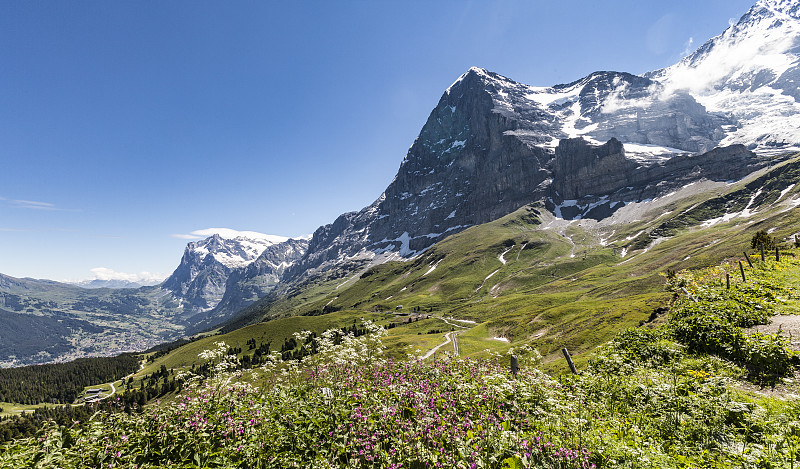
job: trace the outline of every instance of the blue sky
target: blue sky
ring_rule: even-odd
[[[392,179],[408,149],[444,90],[471,66],[480,66],[526,84],[543,86],[573,81],[599,69],[640,73],[670,65],[745,14],[753,1],[719,0],[654,2],[646,1],[291,1],[53,2],[0,0],[0,273],[14,276],[68,280],[91,278],[99,267],[109,277],[168,275],[177,266],[190,233],[217,226],[293,237],[309,233],[347,211],[357,210],[375,200]]]

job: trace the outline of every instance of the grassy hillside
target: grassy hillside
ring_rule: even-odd
[[[522,368],[515,376],[508,370],[508,355],[482,360],[441,356],[433,360],[386,360],[384,350],[385,331],[369,326],[369,334],[335,344],[320,337],[318,354],[297,362],[271,364],[253,372],[229,372],[229,366],[235,359],[220,352],[206,354],[216,372],[209,379],[190,384],[176,397],[140,413],[98,413],[88,425],[48,425],[35,438],[19,439],[0,448],[0,464],[4,467],[239,467],[243,468],[318,467],[369,468],[373,467],[598,468],[792,468],[800,464],[800,411],[795,380],[784,379],[798,372],[800,355],[788,349],[786,335],[752,333],[747,327],[769,321],[771,316],[797,310],[800,303],[800,249],[785,249],[782,261],[756,259],[745,271],[748,280],[734,279],[728,287],[725,277],[740,272],[736,261],[703,270],[670,272],[666,288],[681,296],[657,323],[626,330],[594,354],[578,374],[553,378],[539,371],[539,354],[524,347],[516,350]],[[487,331],[485,323],[461,334],[465,349],[474,348]],[[438,318],[427,318],[402,326],[422,333]]]
[[[586,366],[589,354],[622,330],[645,323],[665,322],[664,308],[672,302],[673,294],[664,290],[667,273],[683,269],[695,269],[742,257],[754,232],[764,229],[787,247],[800,228],[800,215],[796,209],[799,189],[791,181],[800,179],[800,161],[796,158],[735,184],[707,183],[689,187],[658,200],[626,206],[609,219],[599,222],[592,220],[559,221],[541,206],[526,206],[494,222],[471,228],[449,237],[408,262],[390,262],[356,274],[340,271],[303,286],[295,286],[287,297],[273,301],[268,309],[257,311],[250,319],[271,319],[218,335],[209,335],[149,361],[136,376],[137,382],[163,368],[177,371],[204,363],[199,354],[220,340],[238,351],[239,358],[254,354],[249,342],[277,351],[294,333],[307,330],[319,333],[327,329],[347,327],[365,317],[391,329],[384,340],[389,357],[421,356],[444,342],[449,331],[460,330],[445,318],[457,318],[475,321],[455,336],[460,355],[479,358],[529,344],[543,354],[545,371],[566,371],[560,348],[569,348],[579,366]],[[453,350],[452,342],[439,351]],[[408,322],[412,312],[416,321]]]
[[[781,241],[800,231],[796,181],[800,180],[800,161],[796,157],[737,183],[697,183],[655,201],[630,204],[605,221],[556,219],[541,206],[526,206],[498,220],[469,228],[444,240],[408,262],[391,262],[371,268],[347,282],[348,275],[295,287],[290,298],[274,300],[252,307],[250,321],[295,314],[316,314],[332,310],[357,310],[367,312],[413,310],[473,320],[483,325],[487,337],[505,337],[515,344],[529,343],[537,347],[548,361],[561,359],[560,348],[566,346],[580,356],[608,340],[620,330],[652,319],[653,312],[670,304],[670,295],[662,289],[666,271],[705,267],[743,254],[756,230],[768,230]]]

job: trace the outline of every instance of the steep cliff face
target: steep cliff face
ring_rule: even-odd
[[[308,249],[308,239],[289,239],[283,242],[266,247],[259,257],[244,267],[235,269],[228,275],[221,300],[210,310],[198,312],[187,321],[190,325],[190,331],[201,330],[207,327],[220,323],[241,309],[267,295],[283,278],[285,271],[301,259]]]
[[[307,241],[271,236],[255,237],[235,236],[226,238],[214,233],[211,237],[187,245],[179,266],[160,286],[166,290],[180,303],[183,311],[182,316],[191,324],[201,320],[223,317],[242,306],[266,294],[281,278],[285,270],[306,253]],[[225,298],[227,307],[217,308]],[[215,313],[208,312],[215,309]]]
[[[713,158],[686,160],[682,158],[711,151],[724,136],[724,126],[731,125],[725,116],[710,113],[687,93],[675,93],[661,100],[662,85],[651,79],[618,72],[597,72],[573,83],[545,88],[527,86],[483,69],[471,68],[446,90],[407,153],[393,181],[374,203],[358,212],[347,213],[315,232],[305,257],[288,271],[285,277],[292,282],[347,263],[350,268],[391,258],[407,258],[419,253],[446,236],[470,226],[491,221],[529,203],[548,198],[553,209],[571,200],[578,201],[558,213],[565,217],[588,215],[587,206],[593,217],[609,216],[614,207],[672,187],[671,182],[659,183],[657,177],[669,175],[676,181],[684,181],[683,172],[692,171],[686,164],[705,166],[713,162]],[[694,171],[696,177],[721,177],[721,168]],[[616,191],[617,204],[607,203]]]
[[[636,202],[653,198],[699,180],[725,181],[738,180],[767,164],[769,160],[760,158],[742,145],[721,147],[699,155],[683,154],[647,164],[626,157],[624,145],[614,138],[602,145],[593,145],[581,138],[562,140],[556,150],[556,157],[552,160],[553,175],[551,191],[545,205],[558,216],[565,219],[588,218],[601,219],[609,216],[629,202]]]
[[[428,246],[446,232],[495,219],[525,203],[550,173],[545,167],[552,156],[547,149],[530,145],[512,133],[536,120],[539,114],[533,105],[520,113],[499,112],[496,97],[503,93],[502,77],[474,67],[445,92],[406,156],[393,182],[389,185],[377,210],[381,225],[391,233],[409,233],[410,239],[417,243],[409,249],[415,252]],[[386,248],[390,243],[377,243],[376,248]]]
[[[588,143],[583,138],[563,139],[555,151],[556,155],[552,163],[553,173],[552,188],[554,197],[564,200],[579,199],[589,195],[605,195],[610,194],[621,188],[625,187],[632,174],[639,165],[634,161],[626,158],[623,146],[619,140],[613,138],[603,145],[595,146]]]

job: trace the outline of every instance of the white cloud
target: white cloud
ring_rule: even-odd
[[[21,208],[25,208],[39,210],[58,210],[54,204],[45,202],[41,202],[24,200],[12,200],[12,204],[17,207]]]
[[[171,234],[170,236],[174,238],[182,239],[191,240],[201,239],[203,237],[190,234]]]
[[[10,200],[4,198],[0,198],[0,200],[8,201],[13,207],[18,208],[47,211],[68,211],[72,212],[79,211],[76,209],[69,209],[61,208],[52,203],[46,202],[35,201],[25,200],[18,199]]]
[[[97,267],[89,270],[95,275],[92,279],[103,280],[123,280],[132,282],[149,283],[157,283],[162,281],[167,277],[162,274],[146,272],[134,273],[135,274],[118,272],[106,267]]]
[[[689,37],[689,39],[685,42],[684,47],[684,49],[681,54],[681,57],[685,57],[689,55],[693,52],[694,52],[693,45],[694,42],[693,37]]]
[[[175,238],[182,239],[193,240],[205,238],[216,234],[225,239],[233,239],[239,237],[243,237],[251,239],[261,239],[276,243],[283,242],[290,238],[287,237],[267,234],[251,231],[241,231],[228,228],[207,228],[193,231],[188,234],[172,234],[171,236]]]
[[[768,71],[777,77],[796,64],[796,56],[791,51],[800,28],[795,25],[768,22],[743,29],[734,24],[721,35],[714,39],[713,47],[705,51],[690,64],[686,59],[666,69],[666,75],[659,79],[665,86],[663,95],[668,96],[677,91],[685,90],[698,97],[715,93],[715,87],[728,81],[735,83],[748,80],[750,75],[764,71]]]

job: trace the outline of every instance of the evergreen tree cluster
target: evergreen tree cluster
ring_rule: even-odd
[[[72,403],[85,387],[100,383],[112,382],[136,371],[140,362],[138,356],[133,354],[123,354],[115,357],[81,358],[68,363],[37,365],[16,368],[0,369],[0,401],[11,402],[28,405],[43,403]]]
[[[126,382],[124,390],[118,400],[118,404],[128,413],[142,408],[148,401],[162,397],[167,394],[181,389],[180,383],[176,381],[175,377],[174,370],[168,369],[162,364],[159,370],[142,378],[137,387],[132,377]]]
[[[117,410],[116,403],[107,401],[100,402],[79,406],[70,405],[35,409],[34,411],[0,418],[0,443],[6,442],[16,439],[34,436],[44,426],[45,422],[51,421],[59,425],[70,427],[77,423],[86,423],[98,410],[109,411]]]

